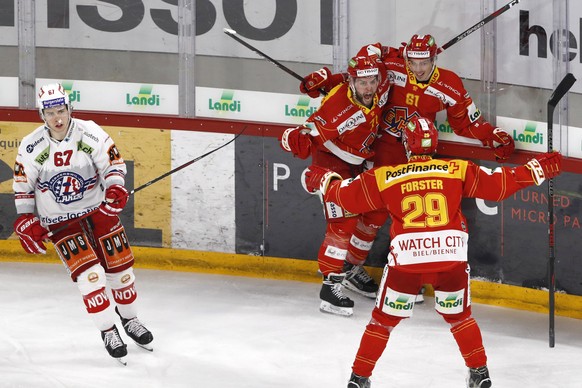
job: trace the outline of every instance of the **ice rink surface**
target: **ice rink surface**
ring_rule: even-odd
[[[86,388],[178,387],[249,388],[346,387],[353,359],[373,305],[373,301],[350,293],[356,303],[355,313],[350,319],[319,313],[319,284],[191,273],[144,270],[136,269],[140,318],[155,335],[153,353],[140,349],[122,334],[128,345],[127,367],[121,366],[106,353],[99,333],[86,313],[79,292],[59,264],[0,263],[0,387],[44,388],[57,387]],[[547,315],[474,304],[474,314],[482,329],[494,387],[582,388],[582,321],[556,316],[556,347],[548,347],[548,319]],[[416,307],[413,318],[402,322],[392,334],[389,343],[372,376],[372,387],[423,388],[463,388],[466,369],[447,325],[435,312],[433,299],[428,297],[425,303]]]

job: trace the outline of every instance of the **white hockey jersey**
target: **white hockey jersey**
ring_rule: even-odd
[[[24,138],[19,148],[14,169],[13,189],[15,193],[15,203],[18,214],[33,213],[36,207],[42,226],[55,224],[79,217],[97,208],[104,199],[104,189],[114,184],[125,185],[126,165],[110,136],[94,122],[71,118],[71,122],[66,137],[61,141],[57,141],[50,137],[48,128],[43,125]]]

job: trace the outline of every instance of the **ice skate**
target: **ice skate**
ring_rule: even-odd
[[[110,355],[123,365],[127,364],[124,358],[127,354],[127,347],[124,343],[120,336],[115,324],[111,329],[101,332],[101,336],[103,341],[106,349]]]
[[[337,274],[333,273],[324,278],[323,283],[320,293],[321,304],[320,305],[320,311],[343,316],[351,316],[353,313],[354,302],[343,294],[342,289],[342,282],[345,278],[345,274]]]
[[[370,298],[376,298],[377,293],[379,286],[374,280],[366,271],[363,266],[357,266],[346,261],[344,264],[343,271],[347,274],[342,284],[348,289]]]
[[[140,347],[144,349],[149,351],[153,351],[153,347],[150,345],[153,340],[153,334],[135,317],[131,319],[127,319],[121,316],[116,306],[116,313],[120,316],[122,323],[124,329],[127,335]]]
[[[347,386],[349,388],[369,388],[371,387],[371,383],[369,378],[360,376],[352,372],[350,379]]]
[[[475,369],[470,367],[469,374],[467,378],[467,388],[488,388],[492,387],[492,385],[487,366],[483,366]]]

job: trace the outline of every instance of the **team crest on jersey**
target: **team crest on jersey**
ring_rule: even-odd
[[[382,128],[387,132],[396,137],[400,137],[403,130],[406,124],[415,117],[420,117],[418,112],[416,111],[409,115],[408,112],[408,108],[402,107],[393,107],[383,113],[382,124]]]
[[[38,184],[42,192],[49,190],[52,192],[55,198],[55,202],[62,204],[68,204],[82,199],[86,191],[94,187],[97,180],[97,176],[93,177],[89,180],[85,181],[82,176],[73,172],[63,172],[56,175],[47,183]]]

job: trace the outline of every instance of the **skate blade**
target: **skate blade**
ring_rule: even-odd
[[[342,283],[342,284],[345,288],[351,291],[359,294],[372,299],[376,299],[378,293],[374,292],[366,292],[362,290],[361,290],[346,280],[345,279]]]
[[[349,317],[353,315],[353,308],[335,306],[327,302],[322,301],[320,305],[320,311],[326,313],[328,313],[341,316]]]
[[[115,360],[119,363],[124,366],[127,366],[127,362],[124,357],[119,357],[121,358],[115,358]]]
[[[136,342],[135,343],[136,345],[141,348],[150,352],[153,352],[153,347],[149,344],[140,344]]]

